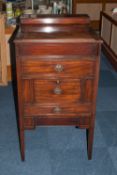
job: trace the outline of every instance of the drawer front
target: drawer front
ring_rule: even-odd
[[[31,75],[36,77],[35,78],[40,75],[41,76],[45,75],[50,77],[54,75],[54,76],[58,77],[57,76],[61,77],[66,76],[72,76],[77,77],[92,76],[94,74],[95,70],[95,59],[90,60],[86,59],[80,59],[76,60],[72,59],[72,60],[67,59],[67,58],[61,61],[62,60],[50,60],[45,61],[37,59],[31,59],[25,58],[27,59],[22,59],[21,63],[22,69],[22,73],[25,77],[27,74],[27,76]]]
[[[19,54],[20,55],[27,55],[31,56],[44,55],[72,55],[70,54],[75,55],[86,55],[84,56],[98,55],[99,44],[97,43],[87,43],[84,42],[80,43],[53,43],[49,44],[51,43],[46,44],[40,43],[25,43],[22,45],[19,44],[18,48]]]
[[[76,116],[80,115],[82,116],[84,114],[91,113],[92,109],[91,105],[90,103],[78,104],[74,103],[73,105],[73,103],[69,104],[61,104],[61,103],[57,105],[53,104],[54,105],[49,104],[45,104],[41,105],[37,104],[28,104],[24,106],[24,116],[39,116],[43,117],[46,116],[50,117],[52,116],[56,118],[62,116],[60,117],[65,117],[67,118],[69,116]]]
[[[23,83],[22,88],[23,100],[24,104],[42,104],[47,103],[54,104],[75,103],[81,102],[84,103],[91,103],[93,98],[93,93],[94,79],[77,79],[65,78],[61,79],[60,78],[56,79],[25,79],[21,82]]]
[[[81,93],[80,80],[74,79],[76,80],[59,79],[55,79],[57,80],[35,80],[33,86],[35,95],[34,100],[35,98],[35,103],[61,103],[59,102],[64,103],[69,101],[70,102],[76,102],[80,100],[81,98]]]

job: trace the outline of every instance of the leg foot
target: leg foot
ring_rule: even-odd
[[[21,160],[24,161],[25,159],[25,150],[24,137],[24,130],[22,131],[20,131],[20,148],[21,156]]]
[[[80,128],[78,127],[80,126],[75,126],[76,129]]]
[[[87,136],[87,147],[88,159],[91,160],[92,158],[92,153],[93,143],[94,129],[95,128],[90,128],[86,130],[87,134],[86,132]]]

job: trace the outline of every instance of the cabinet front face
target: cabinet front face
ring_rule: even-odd
[[[28,60],[24,61],[21,62],[22,66],[22,87],[23,97],[25,105],[29,104],[33,104],[34,106],[39,105],[48,106],[59,106],[63,107],[65,103],[66,104],[70,107],[75,105],[74,109],[79,111],[79,109],[75,109],[76,105],[82,102],[82,104],[88,103],[92,103],[92,98],[94,82],[93,82],[95,75],[95,59],[90,60],[84,59],[78,59],[78,62],[76,59],[61,61],[61,63],[59,59],[55,61],[43,61],[43,65],[39,58],[38,57],[38,61],[36,58],[36,64],[32,64],[31,65],[30,58],[28,64],[27,63]],[[32,66],[36,65],[36,69]],[[26,69],[27,64],[28,65],[28,69]],[[56,64],[53,63],[55,62]]]
[[[90,122],[91,112],[93,109],[93,104],[94,86],[95,86],[94,82],[95,74],[93,75],[94,74],[87,76],[79,76],[74,78],[73,73],[72,75],[68,74],[66,75],[68,76],[59,76],[59,73],[55,73],[48,76],[45,76],[49,74],[42,75],[42,74],[35,77],[34,74],[26,75],[22,74],[22,78],[21,82],[22,86],[22,93],[23,99],[22,99],[24,118],[24,125],[26,129],[29,129],[35,127],[35,125],[46,124],[66,125],[74,125],[75,122],[79,127],[83,128],[87,128],[90,126]],[[78,63],[74,60],[74,64]],[[93,68],[92,73],[94,70],[94,66]]]
[[[19,44],[18,49],[19,55],[17,59],[18,62],[20,58],[20,79],[21,85],[23,110],[25,123],[25,127],[28,128],[34,127],[34,119],[38,125],[41,121],[46,124],[45,117],[50,124],[52,119],[59,123],[59,119],[64,120],[63,124],[67,121],[67,123],[72,124],[76,121],[78,125],[88,127],[90,123],[90,116],[93,109],[93,101],[95,84],[96,72],[96,68],[98,53],[98,48],[96,43],[92,43],[70,44],[39,44],[35,43],[33,44],[30,43],[22,45]],[[83,114],[87,118],[83,117],[83,119],[79,119]]]

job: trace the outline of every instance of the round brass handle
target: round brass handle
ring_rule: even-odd
[[[62,94],[62,89],[58,87],[57,86],[54,90],[54,93],[58,95]]]
[[[58,84],[60,84],[60,80],[56,80],[56,84],[60,85]]]
[[[56,106],[53,111],[57,113],[57,112],[61,112],[61,108],[58,106]]]
[[[55,67],[56,72],[62,72],[64,69],[63,65],[59,64],[58,63]]]

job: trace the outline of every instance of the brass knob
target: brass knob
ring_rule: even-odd
[[[63,65],[59,64],[58,63],[55,67],[56,72],[62,72],[64,69]]]
[[[54,93],[58,95],[62,94],[62,89],[60,87],[56,87],[54,90]]]
[[[53,111],[57,113],[57,112],[61,112],[61,108],[58,106],[56,106]]]
[[[56,80],[56,84],[60,84],[60,80]]]

